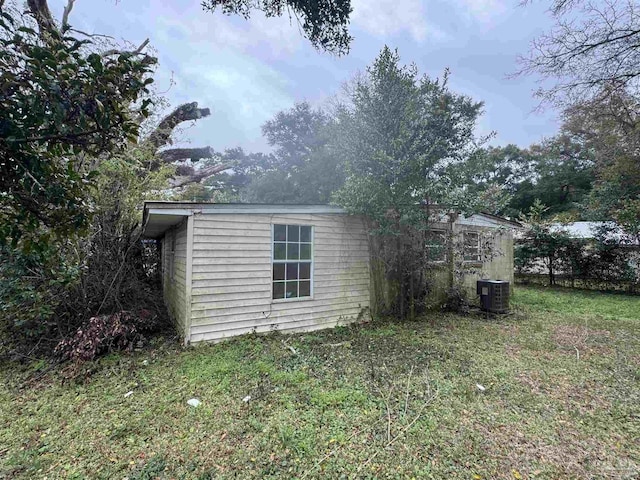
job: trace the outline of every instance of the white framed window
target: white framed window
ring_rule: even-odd
[[[439,229],[431,229],[426,232],[426,239],[425,246],[428,262],[438,263],[445,262],[447,258],[447,234],[445,230]]]
[[[272,230],[272,300],[305,298],[312,298],[313,290],[313,227],[308,225],[274,224]]]
[[[479,232],[469,231],[464,231],[463,234],[463,249],[464,261],[469,262],[481,262],[482,260],[481,238]]]

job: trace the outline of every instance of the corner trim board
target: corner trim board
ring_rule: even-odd
[[[187,247],[186,256],[185,289],[186,303],[185,322],[184,343],[186,346],[190,342],[190,338],[192,305],[192,285],[193,269],[194,227],[194,217],[191,215],[187,217]]]

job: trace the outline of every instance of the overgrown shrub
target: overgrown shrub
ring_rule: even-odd
[[[461,285],[454,285],[446,291],[445,301],[442,306],[443,310],[456,313],[465,314],[469,312],[470,306],[470,300],[466,289]]]
[[[47,334],[65,319],[55,315],[60,306],[71,299],[71,292],[79,280],[81,268],[71,260],[63,245],[55,249],[50,245],[45,249],[27,253],[21,250],[12,250],[7,247],[0,247],[0,316],[0,330],[6,339],[24,338],[28,340]]]
[[[132,149],[127,157],[115,157],[102,161],[96,183],[99,187],[92,193],[92,215],[89,235],[78,234],[64,239],[51,239],[39,249],[28,252],[21,248],[4,247],[0,252],[0,332],[2,343],[9,354],[30,352],[30,356],[49,356],[61,340],[71,338],[94,317],[126,311],[135,312],[145,308],[161,321],[167,317],[159,286],[159,250],[155,241],[140,241],[141,205],[146,196],[164,186],[170,170],[164,169],[152,174],[145,173],[140,150]]]

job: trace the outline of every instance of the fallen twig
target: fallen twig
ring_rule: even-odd
[[[412,373],[414,369],[414,365],[412,365],[408,378],[405,399],[405,404],[404,409],[403,416],[406,417],[408,405],[409,392],[410,384]]]
[[[282,344],[288,349],[290,350],[293,355],[297,355],[297,352],[295,348],[289,345],[283,340],[282,339]]]
[[[419,412],[416,416],[401,432],[388,442],[384,447],[378,450],[367,459],[367,461],[362,464],[358,467],[357,472],[359,472],[376,458],[379,453],[387,448],[397,441],[400,437],[404,436],[409,429],[419,420],[425,408],[435,399],[437,395],[435,394],[427,400],[422,406]]]

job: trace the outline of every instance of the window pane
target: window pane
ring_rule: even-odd
[[[309,226],[301,226],[300,229],[300,241],[303,242],[311,242],[311,227]]]
[[[299,244],[295,243],[287,243],[287,259],[290,260],[298,260],[299,258]]]
[[[286,243],[275,243],[274,246],[274,260],[282,260],[286,259]]]
[[[427,258],[431,261],[442,261],[446,260],[446,233],[441,230],[432,230],[427,232],[426,238]]]
[[[286,266],[286,279],[289,280],[294,280],[298,279],[298,263],[287,263]]]
[[[282,241],[282,242],[286,241],[286,225],[274,225],[274,241]]]
[[[311,264],[309,263],[300,263],[299,266],[299,278],[302,279],[310,279]]]
[[[306,297],[310,296],[310,281],[300,281],[299,284],[299,297]]]
[[[470,233],[468,232],[464,234],[464,244],[466,248],[468,246],[473,247],[477,247],[478,243],[478,234],[476,233]]]
[[[296,225],[290,225],[286,228],[288,228],[288,236],[287,241],[290,242],[298,242],[299,240],[299,229],[300,227]]]
[[[478,233],[474,232],[464,232],[464,260],[469,261],[480,261],[481,259],[479,241],[480,238]]]
[[[310,260],[311,258],[311,244],[300,244],[300,259],[305,260]]]
[[[285,280],[285,264],[274,264],[273,267],[273,280]]]
[[[286,287],[285,298],[296,298],[298,295],[298,281],[287,281],[286,283]]]
[[[283,282],[277,282],[273,283],[273,298],[275,299],[284,298],[285,296],[285,283]]]
[[[445,253],[446,251],[444,247],[439,245],[434,245],[436,246],[432,246],[428,247],[428,259],[432,261],[444,261],[445,259]]]
[[[274,299],[294,299],[301,296],[306,297],[311,297],[311,277],[313,250],[312,239],[312,226],[278,225],[273,224],[273,256],[272,275],[273,281],[272,294]]]

